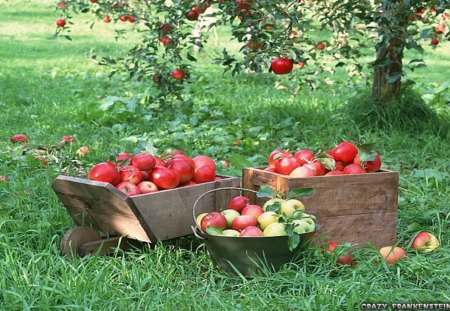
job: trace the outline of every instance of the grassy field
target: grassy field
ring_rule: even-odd
[[[128,49],[137,38],[134,34],[130,41],[115,41],[112,27],[101,25],[92,31],[82,21],[72,29],[73,41],[53,38],[55,14],[50,1],[0,1],[0,175],[8,176],[9,182],[0,182],[0,310],[190,310],[341,310],[358,308],[361,303],[428,302],[450,303],[449,287],[450,281],[450,181],[450,141],[427,130],[360,129],[347,113],[344,105],[355,91],[334,87],[311,92],[305,89],[297,97],[273,88],[274,77],[267,75],[222,76],[217,68],[207,65],[208,56],[202,66],[209,70],[189,86],[194,102],[151,114],[138,105],[133,113],[126,111],[118,114],[97,109],[107,95],[129,96],[135,91],[142,91],[148,82],[131,82],[121,77],[108,80],[103,70],[84,56],[93,46],[99,54],[119,55]],[[142,251],[118,252],[111,256],[93,256],[69,260],[61,256],[59,249],[60,238],[75,225],[50,187],[56,176],[70,164],[79,146],[89,146],[91,152],[80,161],[84,168],[110,158],[114,151],[133,151],[150,141],[160,151],[170,147],[183,148],[188,154],[207,154],[217,159],[233,159],[234,169],[220,172],[238,174],[242,159],[254,166],[264,164],[270,151],[279,148],[329,148],[344,139],[355,141],[362,139],[375,144],[384,161],[384,166],[400,171],[398,244],[406,248],[411,236],[420,229],[432,232],[440,239],[442,246],[430,255],[419,255],[410,250],[407,260],[395,266],[387,266],[376,262],[377,250],[371,246],[358,249],[353,255],[358,264],[354,267],[337,266],[317,250],[310,251],[298,264],[288,265],[277,273],[250,278],[231,277],[214,268],[203,246],[191,237],[157,244],[155,248],[145,247]],[[450,66],[450,45],[446,44],[434,54],[427,53],[429,67],[414,73],[413,77],[424,83],[447,83]],[[26,133],[30,139],[29,147],[48,147],[57,143],[62,135],[73,135],[77,141],[56,152],[46,167],[32,156],[22,155],[22,146],[10,144],[9,139],[14,133]]]

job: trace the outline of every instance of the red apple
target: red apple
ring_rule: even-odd
[[[407,254],[405,250],[399,247],[387,246],[383,247],[379,250],[379,251],[381,255],[385,259],[388,264],[394,264],[398,261],[400,260],[404,260],[406,258]]]
[[[345,174],[341,171],[337,170],[332,170],[334,171],[331,171],[325,174],[325,176],[332,176],[343,175]]]
[[[273,60],[272,59],[271,66],[271,70],[276,74],[287,74],[291,72],[293,68],[293,63],[291,59],[285,58],[280,57]]]
[[[435,47],[435,46],[439,45],[440,41],[436,38],[433,38],[431,41],[431,45]]]
[[[201,164],[201,165],[195,168],[193,180],[198,183],[202,183],[212,181],[215,179],[215,169],[214,169],[210,166],[205,164]]]
[[[134,16],[129,16],[127,19],[129,22],[134,23],[136,19],[135,18]]]
[[[353,259],[350,254],[346,254],[337,258],[336,263],[340,265],[348,265],[352,266],[356,264],[355,263],[353,260]],[[329,254],[333,253],[335,248],[339,245],[337,242],[330,242],[327,251]]]
[[[149,181],[142,181],[137,185],[140,192],[143,194],[155,192],[159,191],[158,190],[157,186],[153,183]]]
[[[317,47],[318,50],[323,50],[325,48],[325,44],[323,42],[319,42],[316,47]]]
[[[181,157],[176,157],[169,159],[167,162],[167,167],[174,170],[178,172],[180,176],[180,183],[183,184],[193,179],[194,178],[195,170],[191,163],[189,162],[185,159]]]
[[[293,156],[285,156],[276,161],[275,165],[275,169],[277,173],[281,174],[288,175],[295,169],[300,166],[298,160]]]
[[[145,171],[152,170],[156,165],[156,160],[154,156],[148,153],[140,153],[131,158],[131,165]]]
[[[264,168],[264,172],[265,171],[273,173],[276,173],[276,169],[273,167],[268,167]]]
[[[92,180],[106,182],[110,183],[113,185],[117,185],[121,180],[120,174],[119,173],[114,163],[108,162],[106,163],[101,163],[97,164],[89,170],[88,178]]]
[[[191,10],[186,13],[186,18],[191,21],[195,21],[198,20],[199,16],[199,12],[195,10]]]
[[[118,190],[119,190],[128,195],[128,196],[132,196],[136,195],[141,194],[141,193],[137,185],[133,183],[129,182],[121,182],[116,186]]]
[[[170,38],[166,37],[161,38],[159,39],[161,43],[162,43],[164,47],[172,45],[174,45],[174,41]]]
[[[240,215],[235,218],[232,223],[232,229],[239,231],[243,230],[244,229],[249,226],[257,226],[257,219],[254,217],[250,215]]]
[[[65,26],[66,24],[66,23],[65,19],[61,18],[59,19],[57,19],[56,22],[57,27],[59,27],[60,28]]]
[[[421,253],[428,253],[432,251],[440,246],[440,243],[438,239],[432,233],[422,231],[414,238],[412,245],[411,243],[411,248],[413,248],[417,250]]]
[[[313,170],[315,176],[321,176],[325,175],[326,170],[323,164],[319,161],[312,161],[314,162],[310,162],[303,165],[303,167],[306,167],[312,170]]]
[[[347,165],[342,172],[345,174],[362,174],[367,173],[366,170],[359,165],[355,164],[352,163],[352,164]]]
[[[121,152],[117,155],[116,160],[118,163],[119,161],[119,166],[122,166],[126,160],[130,159],[130,163],[132,158],[132,157],[129,153],[123,152]]]
[[[75,139],[74,137],[65,135],[61,137],[60,141],[63,142],[70,143],[74,141]]]
[[[294,156],[298,161],[300,166],[307,163],[308,162],[312,161],[314,159],[314,155],[310,150],[306,149],[301,149],[294,154]]]
[[[195,182],[191,180],[192,181],[189,181],[186,183],[180,185],[180,187],[186,187],[191,186],[199,184]]]
[[[111,18],[109,16],[105,16],[103,19],[103,22],[106,23],[110,23],[111,22]]]
[[[141,171],[142,173],[142,181],[150,181],[151,176],[151,172],[153,171]]]
[[[160,24],[159,28],[162,34],[165,35],[172,31],[173,30],[173,26],[169,23],[164,23],[166,24]]]
[[[167,167],[166,163],[161,159],[157,157],[155,157],[156,162],[155,167],[158,166],[163,167]]]
[[[218,212],[211,212],[207,214],[201,219],[201,221],[200,226],[202,230],[202,231],[206,232],[207,227],[212,226],[216,227],[224,231],[227,227],[227,220],[224,215]]]
[[[249,198],[248,198],[244,196],[237,196],[233,198],[232,198],[230,202],[229,203],[229,209],[231,209],[241,212],[243,208],[249,204]]]
[[[259,228],[255,226],[247,226],[247,227],[243,229],[240,233],[239,237],[256,237],[263,236],[263,233],[260,228]]]
[[[228,161],[224,160],[220,160],[219,162],[226,168],[230,168],[230,163]]]
[[[280,158],[285,156],[292,155],[291,153],[286,150],[277,150],[279,149],[272,151],[269,156],[268,161],[269,167],[275,168],[275,164]]]
[[[185,78],[186,76],[186,74],[184,70],[182,69],[174,69],[171,73],[172,78],[173,78],[177,80],[181,80]]]
[[[17,134],[13,135],[10,139],[10,141],[13,143],[25,142],[28,142],[28,137],[26,135],[22,134]]]
[[[376,153],[375,158],[373,161],[369,161],[361,162],[361,158],[360,158],[359,154],[357,154],[354,159],[353,163],[356,164],[360,165],[368,172],[376,172],[381,168],[382,160],[381,162],[381,158],[378,153],[377,155]]]
[[[344,141],[336,146],[333,150],[332,152],[333,158],[335,161],[339,161],[347,164],[347,163],[352,163],[355,157],[358,153],[358,149],[357,148],[353,143]]]
[[[120,177],[122,182],[129,182],[133,183],[137,185],[138,184],[142,181],[142,171],[138,168],[134,166],[128,165],[129,166],[125,166],[120,169]]]
[[[151,180],[158,188],[159,189],[170,189],[174,188],[178,186],[180,181],[180,176],[177,172],[166,167],[162,167],[158,166],[152,170],[151,179]]]
[[[196,167],[203,164],[211,166],[215,171],[216,169],[216,165],[215,161],[211,158],[207,156],[202,155],[198,155],[200,156],[197,156],[192,159],[194,162]]]
[[[241,212],[241,215],[250,215],[256,218],[257,219],[260,215],[264,213],[264,209],[261,206],[257,205],[248,205],[244,207]]]
[[[127,18],[129,17],[123,15],[119,16],[119,20],[123,22],[125,22],[129,19]]]

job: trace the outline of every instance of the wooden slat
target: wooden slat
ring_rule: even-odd
[[[64,176],[59,176],[52,185],[53,188],[59,198],[76,224],[80,226],[92,226],[93,228],[106,234],[125,236],[145,242],[150,242],[155,240],[152,232],[148,226],[137,217],[133,211],[134,205],[133,201],[125,194],[121,192],[109,183],[100,182],[79,178]]]
[[[177,188],[176,191],[161,191],[153,193],[149,195],[139,195],[131,198],[136,208],[135,213],[141,216],[151,229],[157,240],[165,240],[192,234],[191,227],[194,223],[192,216],[192,212],[193,204],[198,197],[209,190],[222,187],[239,186],[241,179],[234,177],[226,177],[222,176],[224,179],[217,181],[205,183],[183,188]],[[225,200],[230,194],[216,196],[214,195],[207,195],[199,203],[197,213],[198,214],[222,209],[229,202]]]

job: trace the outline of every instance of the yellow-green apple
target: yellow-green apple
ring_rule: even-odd
[[[256,220],[263,212],[264,214],[264,210],[261,206],[257,205],[248,205],[244,207],[241,212],[241,215],[252,215]]]
[[[227,229],[223,231],[222,234],[224,236],[234,237],[238,237],[240,235],[239,231],[238,231],[231,229]]]
[[[218,212],[210,212],[202,218],[201,223],[201,227],[202,231],[206,232],[207,227],[212,226],[216,227],[224,231],[227,227],[227,220],[224,215]]]
[[[203,213],[199,214],[196,218],[196,222],[199,227],[201,224],[201,220],[204,219],[202,218],[208,214],[209,213]]]
[[[427,253],[432,252],[432,251],[440,246],[440,243],[436,236],[428,232],[423,231],[416,235],[411,245],[411,249],[412,248],[416,249],[419,253]]]
[[[287,234],[285,230],[285,225],[282,223],[276,222],[270,224],[264,229],[263,234],[265,236],[286,236]]]
[[[302,220],[304,218],[310,218],[315,221],[316,219],[317,218],[313,215],[305,213],[304,212],[301,216]]]
[[[132,196],[136,195],[141,194],[139,189],[137,185],[131,182],[124,181],[126,182],[121,182],[116,186],[118,190],[128,195],[128,196]]]
[[[263,233],[260,228],[259,228],[255,226],[247,226],[241,231],[239,236],[242,237],[255,237],[262,236],[263,234]]]
[[[142,181],[137,185],[142,195],[143,194],[157,192],[158,190],[157,186],[153,183],[149,181]]]
[[[296,199],[289,199],[282,203],[280,209],[280,213],[285,215],[289,217],[290,216],[297,210],[305,210],[305,208],[304,204],[300,201]]]
[[[227,220],[227,227],[230,228],[231,228],[232,223],[234,219],[240,215],[236,210],[231,209],[227,209],[221,212],[225,217]]]
[[[262,230],[263,230],[269,225],[273,223],[278,222],[278,220],[280,216],[276,213],[273,211],[267,211],[260,215],[257,219],[258,223]]]
[[[229,203],[229,209],[231,209],[241,212],[243,208],[249,204],[249,200],[247,197],[243,196],[237,196],[233,198],[232,199]]]
[[[280,208],[281,206],[286,200],[278,198],[272,198],[274,199],[270,199],[263,205],[263,209],[266,211],[268,207],[278,202],[280,204]]]
[[[302,233],[306,233],[314,231],[315,227],[315,225],[314,220],[313,220],[310,218],[301,218],[303,219],[294,220],[293,223],[295,227],[294,228],[294,232],[297,233],[301,234]]]
[[[232,223],[232,229],[239,231],[240,231],[249,226],[256,226],[257,224],[257,219],[251,215],[240,215],[235,218]]]
[[[379,251],[381,255],[385,259],[388,264],[394,264],[399,260],[403,260],[406,258],[407,254],[405,250],[400,247],[387,246],[383,247],[379,250]]]

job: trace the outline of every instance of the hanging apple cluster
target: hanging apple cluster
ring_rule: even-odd
[[[220,179],[216,174],[216,164],[214,160],[207,156],[201,155],[191,158],[186,155],[182,150],[173,150],[168,154],[158,157],[148,153],[140,153],[133,156],[125,152],[120,153],[116,158],[117,164],[110,161],[96,164],[89,170],[88,178],[92,180],[107,182],[115,186],[116,188],[130,196],[155,192],[159,190],[172,189],[178,187],[185,187]]]
[[[334,74],[338,68],[344,68],[350,77],[363,77],[363,67],[359,62],[364,47],[378,48],[401,35],[404,48],[422,51],[421,42],[426,39],[435,48],[441,40],[449,39],[450,2],[446,1],[351,1],[347,0],[317,1],[266,1],[262,0],[200,1],[195,2],[184,0],[165,1],[123,0],[62,0],[55,5],[62,15],[56,22],[57,34],[69,34],[73,13],[92,13],[98,21],[108,24],[112,22],[126,27],[117,30],[118,35],[123,36],[127,28],[144,32],[142,43],[134,47],[127,56],[119,61],[106,57],[99,60],[100,64],[111,66],[111,72],[126,71],[134,78],[146,81],[153,80],[160,93],[153,98],[164,98],[171,95],[182,99],[183,85],[194,71],[192,65],[197,59],[191,54],[194,46],[203,47],[207,36],[193,35],[193,28],[203,27],[203,32],[207,31],[209,26],[220,25],[230,25],[233,37],[241,44],[242,60],[225,50],[221,58],[215,59],[234,74],[241,72],[244,68],[258,72],[269,71],[281,75],[295,72],[296,78],[284,82],[293,84],[292,90],[298,88],[298,80],[313,88],[322,82],[331,83],[329,79],[323,79],[322,73]],[[202,24],[202,16],[215,19],[209,24]],[[424,61],[415,60],[410,66],[420,66]],[[376,61],[373,66],[387,66],[383,61]],[[316,30],[321,29],[322,35]]]
[[[266,171],[296,177],[329,176],[336,175],[374,173],[380,170],[382,162],[379,154],[371,150],[372,145],[362,145],[358,147],[351,142],[345,141],[340,143],[331,150],[328,150],[315,154],[309,149],[301,149],[293,153],[287,150],[275,150],[271,152],[268,158],[268,167],[264,169]]]

